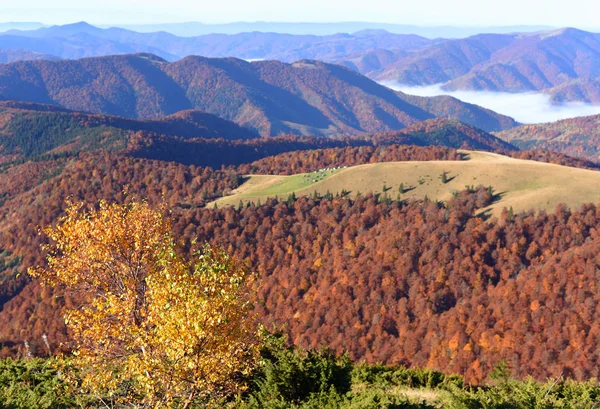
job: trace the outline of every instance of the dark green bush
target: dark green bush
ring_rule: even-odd
[[[287,346],[284,338],[277,336],[268,336],[263,352],[263,365],[254,376],[247,396],[239,397],[237,402],[197,402],[196,408],[227,407],[241,409],[502,409],[581,409],[600,408],[600,386],[596,380],[581,382],[559,379],[541,383],[531,379],[518,381],[502,375],[507,372],[500,368],[494,372],[495,384],[477,387],[464,386],[462,378],[455,376],[446,376],[436,371],[362,364],[354,367],[347,357],[338,357],[326,351],[309,351]],[[58,359],[0,360],[0,409],[60,409],[84,407],[105,407],[102,402],[93,400],[86,396],[76,395],[61,379]],[[418,388],[425,387],[440,391],[439,396],[440,402],[417,403],[399,395],[397,387]]]
[[[250,397],[249,402],[252,407],[267,407],[271,408],[288,407],[292,404],[301,404],[313,396],[332,391],[341,396],[349,392],[351,385],[351,378],[352,364],[347,356],[337,357],[326,350],[315,351],[296,348],[287,345],[284,337],[276,335],[268,335],[262,352],[263,364],[260,371],[254,379],[255,388]]]
[[[497,385],[470,389],[456,389],[452,391],[450,401],[447,405],[449,409],[569,409],[588,409],[600,407],[600,387],[595,380],[587,382],[578,382],[570,380],[550,380],[545,383],[539,383],[530,378],[524,381],[508,380]]]
[[[359,393],[352,395],[350,399],[344,405],[339,408],[348,409],[434,409],[434,407],[427,404],[410,402],[407,398],[401,397],[376,389],[374,390],[367,389]]]
[[[34,359],[28,360],[8,360],[0,360],[0,409],[29,409],[66,408],[75,407],[78,402],[66,392],[65,386],[58,375],[55,360]]]
[[[391,386],[405,386],[413,388],[434,388],[445,387],[451,385],[462,387],[464,382],[463,378],[457,375],[446,375],[440,372],[427,369],[417,369],[400,366],[393,367],[380,364],[360,364],[355,366],[352,375],[352,383],[362,383],[370,385]]]

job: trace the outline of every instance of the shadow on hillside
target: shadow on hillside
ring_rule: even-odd
[[[489,207],[483,211],[479,212],[478,217],[485,221],[487,221],[493,217],[492,213],[492,209],[489,206],[499,202],[506,196],[507,192],[505,191],[503,192],[493,192],[492,199],[490,203],[491,204],[487,206]]]
[[[451,176],[446,178],[446,182],[443,183],[446,184],[452,182],[455,178],[456,180],[457,175],[453,175],[455,176]]]
[[[493,192],[491,204],[497,203],[498,202],[504,198],[508,192],[504,191],[505,192]]]

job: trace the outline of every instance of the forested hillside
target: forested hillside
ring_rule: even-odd
[[[514,146],[479,129],[464,124],[458,121],[439,118],[416,123],[400,131],[374,134],[372,137],[375,143],[389,143],[404,144],[426,146],[443,146],[455,148],[459,148],[494,151],[508,151],[517,150]]]
[[[437,117],[455,118],[488,131],[499,131],[516,125],[513,119],[455,100],[452,109],[444,111],[434,102],[431,108],[421,100],[418,106],[392,91],[347,68],[308,60],[287,64],[274,61],[259,61],[251,63],[231,58],[213,59],[191,56],[171,64],[151,54],[140,54],[85,59],[73,61],[29,61],[0,65],[0,99],[16,100],[58,105],[71,109],[139,119],[155,119],[184,110],[196,109],[236,123],[268,137],[287,133],[303,135],[350,136],[403,129],[416,122]]]
[[[471,105],[459,112],[460,104],[447,107],[444,99],[419,99],[397,94],[343,68],[309,61],[293,64],[190,58],[171,65],[152,56],[130,56],[63,62],[27,62],[0,67],[0,84],[16,93],[20,89],[8,82],[20,77],[20,86],[46,102],[97,104],[112,109],[130,109],[131,117],[149,116],[145,119],[73,111],[58,105],[5,101],[0,104],[0,337],[2,356],[23,356],[26,341],[34,354],[46,354],[45,333],[53,350],[65,349],[68,338],[61,316],[64,308],[75,305],[72,295],[44,287],[24,274],[28,267],[45,263],[37,228],[53,224],[63,214],[67,198],[96,204],[100,199],[120,203],[141,199],[168,207],[175,235],[183,240],[185,252],[196,250],[194,242],[217,245],[259,274],[257,313],[264,324],[282,327],[294,344],[312,348],[328,346],[336,353],[347,351],[354,360],[430,368],[463,374],[469,382],[481,382],[502,359],[509,363],[515,376],[564,376],[580,379],[599,376],[596,280],[599,212],[595,203],[571,209],[561,205],[551,212],[503,210],[498,218],[481,211],[510,193],[475,181],[456,188],[442,201],[412,198],[405,194],[411,185],[377,186],[360,193],[345,185],[326,193],[284,197],[218,209],[207,205],[241,187],[247,174],[290,175],[327,168],[402,161],[463,161],[467,158],[461,148],[497,151],[519,158],[597,170],[597,164],[554,152],[518,151],[504,140],[456,120],[433,117],[460,114],[501,128],[509,122]],[[292,132],[316,110],[334,129],[360,129],[359,136],[330,138],[289,135],[272,136],[273,127]],[[232,115],[236,123],[194,109],[199,102],[225,116]],[[424,176],[445,185],[451,177],[444,169]],[[103,99],[134,84],[133,98]],[[91,75],[109,67],[122,70],[109,79]],[[182,93],[155,86],[168,78]],[[520,190],[536,195],[536,185],[529,184]],[[46,78],[38,83],[25,72]],[[277,101],[297,101],[284,108]],[[239,124],[262,131],[263,137]],[[563,185],[551,188],[569,194]],[[309,125],[299,134],[317,129]]]
[[[72,302],[17,273],[44,260],[38,249],[43,237],[35,235],[36,227],[49,224],[60,215],[67,197],[92,203],[101,198],[122,202],[138,196],[158,205],[164,199],[172,210],[175,232],[189,241],[196,238],[220,246],[248,264],[261,275],[260,314],[266,322],[283,325],[294,343],[306,346],[330,345],[336,351],[348,350],[353,358],[436,368],[465,374],[469,380],[480,381],[501,358],[511,363],[516,376],[531,374],[539,378],[561,374],[579,379],[598,375],[594,352],[598,344],[595,332],[595,273],[597,209],[593,204],[571,211],[561,207],[553,214],[515,214],[507,210],[500,219],[483,220],[475,211],[493,201],[493,190],[482,188],[466,190],[445,204],[428,201],[397,202],[366,194],[358,198],[299,198],[282,202],[271,200],[259,206],[221,209],[202,208],[206,202],[238,186],[240,174],[249,170],[288,172],[296,168],[354,163],[415,158],[461,160],[455,151],[438,148],[350,147],[269,157],[246,167],[221,171],[112,154],[83,153],[76,157],[44,162],[29,162],[4,170],[0,229],[3,269],[0,337],[6,354],[18,352],[26,339],[34,350],[43,353],[42,333],[55,345],[66,339],[60,316],[61,307]]]
[[[262,137],[233,123],[199,111],[183,111],[155,120],[137,120],[106,115],[77,112],[51,105],[7,101],[0,103],[0,163],[73,155],[80,152],[98,150],[126,153],[133,157],[174,161],[180,163],[216,167],[244,164],[268,156],[290,151],[335,147],[404,144],[490,150],[513,150],[512,146],[478,129],[453,120],[437,119],[416,124],[401,131],[384,134],[368,135],[352,138],[326,138],[285,135],[274,137]]]
[[[551,123],[527,125],[520,126],[512,130],[495,134],[500,138],[522,149],[529,149],[550,150],[572,156],[598,162],[600,158],[600,115],[593,116],[572,118]]]
[[[489,4],[477,0],[405,2],[343,2],[265,3],[114,0],[61,1],[27,0],[0,8],[0,39],[0,409],[600,409],[600,114],[600,33],[591,32],[595,14],[590,0],[544,4]],[[242,21],[204,25],[200,21]],[[445,26],[419,26],[436,20]]]

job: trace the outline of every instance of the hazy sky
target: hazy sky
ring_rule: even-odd
[[[596,0],[368,0],[304,0],[298,1],[280,0],[63,0],[0,0],[0,21],[33,21],[51,24],[61,24],[84,20],[96,24],[153,23],[193,21],[216,23],[239,21],[314,21],[318,22],[349,21],[363,21],[426,25],[484,26],[495,25],[534,25],[573,26],[586,28],[599,27],[600,1]]]

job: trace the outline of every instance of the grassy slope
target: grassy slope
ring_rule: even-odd
[[[401,195],[402,199],[427,197],[433,200],[448,200],[454,191],[473,185],[492,186],[501,199],[488,209],[495,215],[499,215],[503,207],[512,207],[516,212],[537,209],[554,210],[559,203],[564,203],[573,208],[585,203],[600,201],[600,172],[510,158],[497,154],[469,151],[469,161],[392,162],[362,165],[330,172],[321,180],[314,182],[303,175],[285,176],[250,176],[248,181],[230,195],[217,201],[217,206],[236,205],[241,201],[264,201],[269,197],[277,196],[284,199],[293,192],[297,195],[311,195],[315,190],[319,193],[349,191],[350,196],[368,192],[381,193],[385,184],[388,189],[387,194],[392,198],[397,198],[400,184],[413,189]],[[442,172],[446,172],[449,180],[445,185],[441,180]]]

